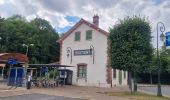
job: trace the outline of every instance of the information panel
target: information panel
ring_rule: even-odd
[[[170,32],[166,32],[168,33],[165,33],[166,37],[165,46],[166,44],[166,49],[170,49]]]

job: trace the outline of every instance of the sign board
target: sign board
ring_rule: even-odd
[[[166,49],[170,49],[170,32],[166,32],[165,35],[166,35],[166,39],[165,43]]]
[[[90,49],[85,49],[83,50],[74,50],[74,56],[89,55],[93,54],[92,53]]]
[[[11,58],[8,59],[8,64],[18,64],[18,63],[15,59]]]

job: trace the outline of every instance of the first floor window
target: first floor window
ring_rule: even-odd
[[[78,68],[78,73],[77,77],[80,78],[86,78],[87,71],[87,67],[83,65],[79,65]]]
[[[86,40],[92,40],[92,30],[87,30],[86,33]]]
[[[80,32],[75,32],[75,41],[80,41]]]

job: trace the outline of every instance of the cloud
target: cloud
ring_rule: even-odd
[[[60,32],[64,32],[72,26],[81,18],[83,18],[91,22],[92,22],[92,18],[95,13],[99,14],[100,18],[100,27],[107,31],[108,31],[109,27],[111,27],[115,24],[117,23],[118,19],[122,19],[127,16],[139,15],[143,17],[147,17],[151,23],[153,35],[154,37],[156,33],[156,26],[158,21],[160,21],[164,22],[166,28],[166,32],[170,30],[170,21],[169,17],[170,13],[170,1],[168,0],[0,0],[0,16],[7,17],[8,17],[14,14],[20,14],[24,16],[29,20],[30,20],[38,16],[47,20]]]
[[[70,7],[69,2],[69,0],[47,0],[49,1],[45,0],[38,0],[38,3],[43,7],[48,10],[50,10],[56,12],[64,13],[68,11],[68,8],[70,8],[69,5]]]
[[[0,4],[4,4],[5,0],[0,0]]]

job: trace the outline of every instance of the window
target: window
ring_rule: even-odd
[[[78,65],[78,73],[77,77],[80,78],[86,78],[87,67],[84,65]]]
[[[113,78],[117,79],[116,78],[116,69],[113,69]]]
[[[87,30],[86,33],[86,40],[92,40],[92,30]]]
[[[0,75],[3,74],[3,69],[0,69]],[[1,66],[1,68],[2,68],[2,67]]]
[[[119,70],[119,83],[121,86],[122,82],[122,72],[123,71]]]
[[[80,41],[80,32],[75,32],[75,41]]]
[[[124,79],[126,79],[126,71],[124,71]]]

